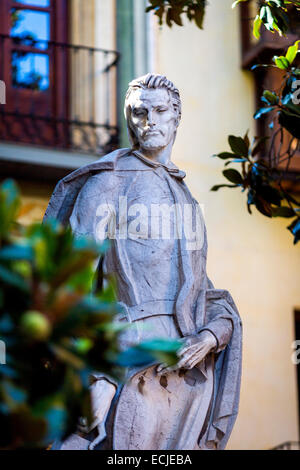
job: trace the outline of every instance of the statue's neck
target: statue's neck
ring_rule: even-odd
[[[157,162],[163,164],[167,164],[171,159],[171,153],[173,145],[173,142],[170,142],[167,146],[161,149],[149,150],[150,149],[140,148],[139,146],[138,151],[147,158],[155,162]]]

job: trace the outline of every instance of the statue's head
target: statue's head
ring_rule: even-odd
[[[179,92],[175,85],[163,75],[149,73],[130,82],[126,96],[124,110],[127,123],[129,139],[133,149],[157,150],[165,148],[170,142],[174,143],[176,135],[177,128],[180,122],[181,114],[181,102]]]

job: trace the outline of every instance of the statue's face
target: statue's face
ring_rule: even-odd
[[[139,143],[140,149],[151,150],[157,150],[162,149],[168,145],[174,138],[177,126],[177,116],[172,104],[170,95],[166,89],[162,88],[152,89],[145,89],[147,90],[139,89],[135,90],[131,95],[131,122],[133,130]]]

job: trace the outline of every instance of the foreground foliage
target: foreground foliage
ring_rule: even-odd
[[[247,135],[243,137],[229,136],[228,141],[232,152],[221,152],[215,156],[226,161],[225,166],[234,163],[239,163],[242,171],[232,168],[224,169],[223,174],[231,184],[215,185],[211,190],[216,191],[223,187],[240,187],[243,191],[247,190],[247,205],[249,213],[253,204],[259,212],[268,217],[280,217],[292,219],[288,227],[294,238],[294,244],[300,240],[300,202],[293,193],[285,188],[284,179],[293,157],[300,148],[300,105],[295,103],[295,85],[300,76],[300,69],[292,66],[297,53],[299,40],[294,45],[290,46],[285,56],[274,57],[274,65],[268,65],[286,71],[280,90],[276,92],[265,90],[261,99],[265,105],[255,113],[254,118],[258,119],[271,112],[272,118],[269,127],[275,130],[271,135],[254,140],[251,146]],[[284,128],[288,133],[288,141],[284,141]]]
[[[170,28],[175,24],[183,27],[183,17],[194,22],[198,28],[203,29],[203,25],[206,8],[209,2],[206,0],[149,0],[150,5],[146,8],[146,12],[153,11],[158,18],[160,26],[165,22]],[[300,1],[296,0],[262,0],[257,2],[257,14],[253,23],[253,33],[258,38],[260,34],[260,29],[262,25],[271,32],[277,31],[281,35],[287,32],[289,25],[289,17],[298,16],[300,11]],[[237,0],[232,3],[232,8],[236,7],[239,3],[251,1],[249,0]]]
[[[225,187],[232,188],[240,187],[243,191],[247,191],[247,208],[251,215],[251,206],[255,206],[259,212],[268,217],[280,217],[292,219],[287,228],[292,233],[295,245],[300,240],[300,203],[294,193],[293,188],[288,189],[284,183],[285,178],[290,167],[292,159],[300,149],[300,97],[299,93],[300,73],[297,58],[300,40],[289,47],[285,54],[280,56],[274,56],[272,64],[255,65],[252,69],[259,67],[272,67],[283,73],[282,82],[278,90],[264,90],[262,98],[264,106],[255,113],[254,119],[264,118],[269,112],[272,117],[269,127],[271,134],[258,138],[254,138],[251,146],[247,134],[243,137],[229,135],[228,140],[231,150],[214,155],[225,161],[225,167],[232,163],[239,164],[241,168],[240,172],[235,168],[227,168],[223,169],[223,175],[232,184],[221,184],[213,186],[212,191]],[[274,34],[284,35],[288,33],[291,21],[295,24],[300,24],[300,0],[262,0],[256,3],[257,13],[253,20],[253,35],[259,40],[263,27]],[[154,14],[158,16],[161,25],[165,21],[170,28],[173,24],[183,26],[182,17],[187,17],[190,21],[194,20],[197,26],[202,29],[205,10],[208,2],[193,0],[150,0],[148,11],[154,10]],[[232,5],[232,9],[239,4],[251,0],[236,0]]]
[[[142,344],[123,352],[118,351],[118,335],[123,328],[112,321],[119,308],[115,301],[113,280],[109,281],[105,290],[92,293],[93,287],[95,263],[108,247],[100,246],[87,239],[75,239],[69,228],[63,228],[54,221],[46,224],[34,224],[25,229],[19,226],[16,221],[20,205],[19,193],[13,181],[6,181],[0,187],[0,335],[1,345],[6,347],[6,364],[0,365],[0,448],[45,447],[54,440],[63,438],[75,430],[79,416],[85,416],[90,421],[90,398],[88,390],[91,373],[96,371],[105,372],[118,379],[122,379],[122,367],[144,365],[156,359],[163,362],[176,363],[176,352],[180,346],[178,342],[161,339]]]

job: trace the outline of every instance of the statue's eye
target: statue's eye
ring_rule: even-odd
[[[163,108],[158,108],[157,112],[158,110],[158,113],[163,113],[167,111],[167,109]]]
[[[134,109],[133,114],[136,116],[144,116],[146,113],[146,111],[142,109]]]

